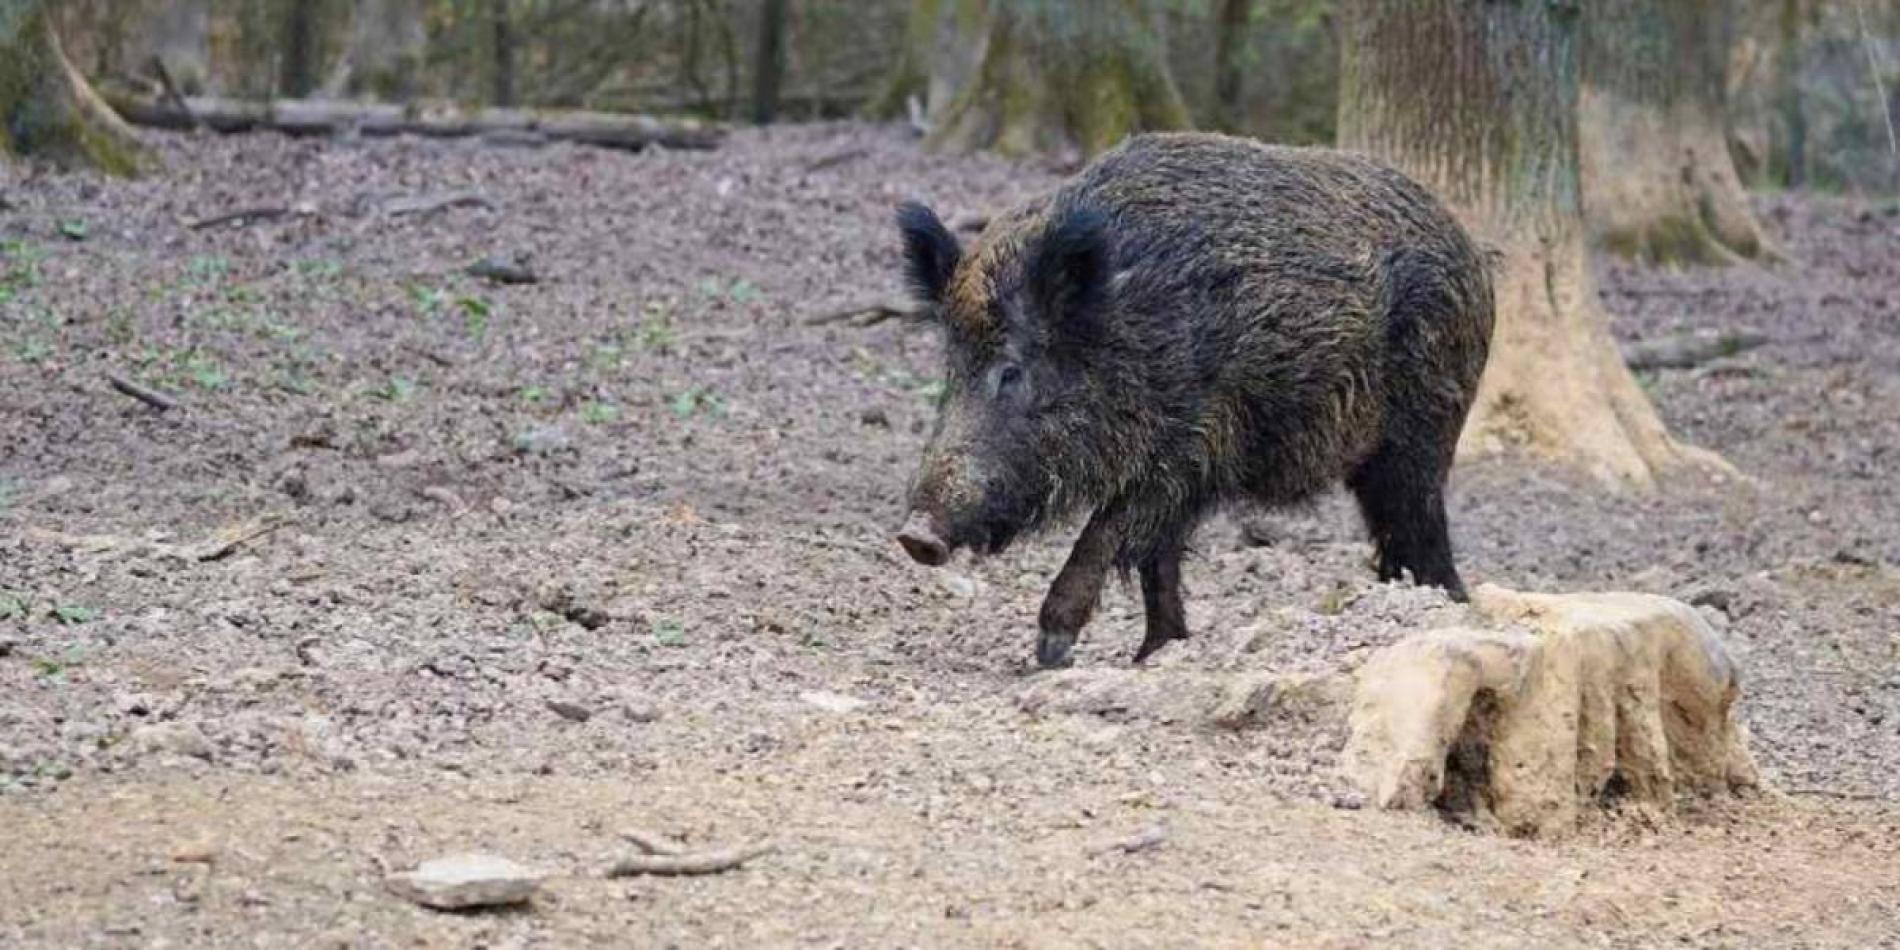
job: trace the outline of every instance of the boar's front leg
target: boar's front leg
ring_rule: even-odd
[[[1040,665],[1045,668],[1065,667],[1071,665],[1071,652],[1081,630],[1088,622],[1097,604],[1118,547],[1118,533],[1112,526],[1110,513],[1106,509],[1094,515],[1076,542],[1065,564],[1052,584],[1040,610],[1037,655]]]
[[[1145,634],[1133,661],[1138,664],[1171,641],[1188,638],[1181,580],[1182,546],[1171,543],[1143,561],[1139,566],[1145,613]]]

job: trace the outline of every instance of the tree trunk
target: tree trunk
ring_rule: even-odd
[[[1235,132],[1242,127],[1241,103],[1243,87],[1243,67],[1240,53],[1245,47],[1254,0],[1216,0],[1218,6],[1216,27],[1215,74],[1216,128],[1225,132]]]
[[[1096,154],[1137,131],[1182,128],[1190,124],[1187,109],[1168,71],[1164,52],[1141,0],[959,0],[957,18],[978,24],[975,29],[958,30],[974,48],[956,49],[933,59],[933,74],[940,67],[958,71],[955,76],[933,75],[932,80],[954,89],[954,96],[941,111],[932,102],[930,146],[955,151],[991,149],[1008,154],[1051,153]],[[939,11],[943,0],[917,0],[919,7]],[[976,62],[973,71],[958,68],[965,57]],[[940,13],[928,18],[941,23]]]
[[[137,172],[144,154],[130,128],[101,100],[65,56],[52,20],[51,4],[42,0],[0,0],[0,156],[39,156],[69,167],[92,167],[123,176]]]
[[[1601,0],[1589,5],[1583,24],[1583,81],[1579,133],[1584,208],[1593,241],[1614,253],[1654,263],[1728,264],[1740,259],[1777,255],[1759,228],[1727,146],[1725,123],[1727,111],[1726,69],[1733,25],[1731,0]]]
[[[491,104],[503,107],[514,106],[517,100],[515,65],[516,43],[508,0],[489,0],[488,15],[492,48]]]
[[[317,0],[288,0],[284,12],[278,93],[286,98],[300,98],[309,94],[316,86],[319,38],[319,14]]]
[[[1804,12],[1801,0],[1782,0],[1780,20],[1780,44],[1777,80],[1777,103],[1784,137],[1781,150],[1783,183],[1790,188],[1801,188],[1807,184],[1807,123],[1801,88],[1803,65],[1802,49]]]
[[[1580,71],[1577,8],[1565,3],[1480,0],[1348,0],[1341,20],[1343,57],[1339,134],[1341,145],[1375,154],[1435,190],[1480,241],[1504,252],[1495,276],[1497,320],[1488,366],[1459,448],[1467,454],[1518,448],[1581,468],[1606,483],[1647,487],[1658,475],[1691,462],[1720,465],[1714,456],[1675,443],[1617,352],[1588,267],[1581,210],[1577,130]]]
[[[762,0],[758,34],[757,52],[754,70],[753,105],[753,121],[758,124],[768,124],[776,120],[785,69],[787,0]]]
[[[417,0],[358,0],[352,5],[349,37],[336,65],[323,87],[325,98],[340,98],[362,94],[385,100],[407,101],[419,95],[420,74],[428,39],[422,3]]]

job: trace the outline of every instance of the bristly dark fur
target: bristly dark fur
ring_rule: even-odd
[[[1178,558],[1194,528],[1223,502],[1296,503],[1343,479],[1357,496],[1378,550],[1381,577],[1411,576],[1463,596],[1444,521],[1442,490],[1455,445],[1484,365],[1493,322],[1489,269],[1464,232],[1423,187],[1363,157],[1327,150],[1282,148],[1211,134],[1138,136],[1094,162],[1052,196],[998,217],[967,252],[958,252],[928,211],[907,209],[900,215],[912,278],[948,326],[983,330],[947,334],[946,400],[912,495],[913,509],[929,513],[950,544],[986,547],[1069,514],[1089,513],[1090,522],[1044,611],[1044,635],[1085,622],[1108,564],[1140,567],[1150,611],[1142,655],[1186,631],[1179,607]]]

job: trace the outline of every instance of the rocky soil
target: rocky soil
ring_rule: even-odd
[[[985,214],[1057,180],[1050,168],[922,155],[899,130],[840,124],[742,133],[717,152],[626,154],[564,146],[532,151],[437,142],[154,137],[167,171],[134,183],[0,167],[0,828],[0,944],[15,945],[1204,945],[1877,945],[1900,928],[1900,205],[1804,195],[1762,199],[1759,210],[1796,259],[1777,270],[1659,272],[1605,264],[1603,292],[1627,340],[1748,328],[1768,341],[1747,352],[1644,379],[1677,434],[1725,455],[1746,477],[1624,497],[1520,461],[1481,460],[1454,473],[1452,521],[1467,579],[1525,590],[1639,589],[1692,601],[1723,631],[1743,673],[1742,717],[1773,795],[1692,805],[1678,818],[1608,814],[1561,842],[1524,842],[1468,833],[1432,817],[1368,812],[1336,775],[1338,729],[1295,715],[1216,723],[1207,711],[1234,677],[1321,670],[1417,628],[1464,622],[1437,592],[1374,584],[1352,508],[1342,499],[1204,531],[1187,573],[1194,638],[1133,679],[1118,675],[1139,637],[1139,597],[1115,589],[1076,654],[1082,683],[1032,672],[1033,612],[1063,552],[1058,537],[939,572],[910,565],[888,537],[937,392],[934,341],[894,320],[866,328],[809,319],[898,293],[890,206],[920,196],[950,216]],[[386,872],[469,851],[503,854],[547,877],[530,909],[444,915],[386,891]],[[771,838],[778,850],[723,876],[605,880],[630,828],[702,846]],[[524,255],[540,282],[504,285],[464,274],[469,263]],[[111,374],[176,397],[165,412],[111,388]],[[194,229],[197,220],[263,206],[284,214]]]

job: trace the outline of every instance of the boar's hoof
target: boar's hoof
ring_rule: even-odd
[[[1073,662],[1071,654],[1077,638],[1077,633],[1051,630],[1041,631],[1037,646],[1037,658],[1041,667],[1047,669],[1068,668]]]
[[[949,560],[951,552],[949,546],[934,530],[927,515],[919,512],[912,514],[897,536],[898,542],[915,562],[928,566],[941,566]]]
[[[1187,638],[1185,634],[1174,634],[1155,637],[1145,637],[1139,646],[1134,658],[1134,663],[1138,665],[1144,662],[1154,654],[1175,640],[1183,640]]]

